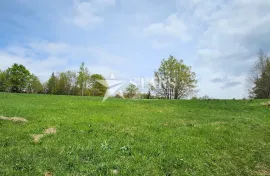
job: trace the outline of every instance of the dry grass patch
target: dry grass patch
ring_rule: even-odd
[[[32,136],[35,143],[38,143],[43,136],[44,138],[44,134],[36,134],[32,135]]]
[[[259,103],[261,104],[261,105],[270,107],[270,101],[266,102]]]
[[[36,143],[38,143],[41,139],[42,138],[46,136],[46,135],[55,134],[56,132],[56,128],[52,127],[50,128],[48,128],[44,130],[43,134],[38,134],[30,135],[33,137],[33,141]]]
[[[7,120],[17,122],[26,122],[28,121],[24,118],[20,117],[13,117],[7,118],[9,117],[0,116],[0,119],[3,120]]]
[[[50,128],[44,130],[44,134],[55,134],[56,132],[56,128],[52,128],[54,127]]]
[[[45,172],[45,176],[51,176],[54,175],[50,172]]]
[[[266,165],[262,164],[259,164],[255,167],[256,171],[255,170],[254,174],[264,176],[270,176],[270,170]]]
[[[266,102],[265,104],[264,102],[264,105],[270,107],[270,102]]]

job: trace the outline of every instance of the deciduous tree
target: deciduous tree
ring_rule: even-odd
[[[30,73],[23,65],[14,63],[11,67],[6,70],[6,84],[8,87],[10,91],[15,92],[21,92],[25,90],[27,85],[27,83],[30,77]]]
[[[100,83],[99,84],[98,80],[102,80],[105,81],[105,78],[100,74],[94,74],[90,76],[90,84],[91,90],[90,88],[91,95],[96,96],[104,96],[105,92],[106,94],[107,88]]]
[[[0,91],[6,91],[6,87],[7,87],[6,83],[7,83],[6,75],[6,71],[1,71],[0,69]]]
[[[78,73],[79,74],[77,80],[77,84],[80,90],[81,94],[82,97],[84,94],[85,89],[87,88],[87,84],[90,78],[90,75],[88,69],[85,65],[84,62],[83,62],[80,67],[80,69]]]
[[[137,86],[133,84],[130,84],[126,87],[125,96],[129,98],[132,98],[137,95],[135,94],[138,94],[138,87]]]
[[[61,72],[59,75],[59,80],[57,86],[57,94],[65,95],[69,94],[70,88],[71,90],[70,86],[71,88],[71,83],[66,72]]]
[[[69,96],[71,93],[72,95],[76,95],[76,88],[77,90],[76,85],[77,79],[76,72],[74,71],[70,71],[70,70],[66,72],[66,76],[69,81],[70,85],[70,88],[68,92]]]
[[[253,93],[254,91],[255,98],[262,99],[270,98],[270,59],[266,61],[266,64],[262,72],[261,76],[257,79],[256,79],[254,88],[253,89]]]
[[[247,84],[250,98],[270,98],[269,93],[270,92],[269,88],[270,83],[269,74],[270,70],[269,69],[270,57],[267,56],[264,51],[260,50],[258,53],[257,61],[255,63],[251,69],[248,75],[247,80]]]
[[[56,94],[57,90],[57,87],[58,79],[55,75],[54,72],[53,72],[47,83],[47,93],[52,94]]]
[[[42,93],[43,91],[43,86],[40,81],[38,77],[33,74],[32,73],[29,77],[29,79],[27,85],[27,92],[32,93]]]
[[[156,83],[157,83],[156,88],[156,93],[158,97],[161,97],[169,99],[175,99],[184,98],[192,94],[194,91],[197,82],[195,77],[196,77],[195,73],[191,71],[191,67],[188,66],[183,63],[183,60],[178,60],[172,56],[169,56],[168,60],[163,59],[159,68],[159,69],[154,72]]]

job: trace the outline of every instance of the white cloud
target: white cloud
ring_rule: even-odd
[[[136,35],[136,33],[140,33],[140,35],[143,34],[145,38],[150,39],[150,40],[154,49],[159,49],[166,48],[172,44],[174,40],[179,40],[183,42],[187,42],[191,40],[192,38],[191,33],[189,30],[188,25],[184,22],[186,21],[182,20],[180,16],[176,14],[171,14],[164,20],[160,22],[152,23],[149,24],[141,29],[135,28],[136,30],[133,29],[132,33]]]
[[[153,23],[151,24],[147,27],[144,30],[145,35],[149,36],[150,37],[170,37],[175,38],[173,37],[179,38],[183,41],[188,41],[192,38],[191,37],[188,33],[188,28],[184,22],[175,14],[171,14],[164,22]]]
[[[97,47],[90,47],[92,48],[88,48],[88,51],[93,54],[96,58],[98,58],[97,62],[98,64],[115,65],[119,66],[122,65],[127,65],[128,63],[128,58],[125,58],[121,56],[113,54],[114,53],[109,53],[109,52],[104,50],[104,49]]]
[[[245,76],[237,76],[225,75],[221,73],[217,72],[213,72],[211,68],[209,67],[195,67],[194,70],[197,74],[199,91],[198,96],[200,96],[209,95],[210,97],[223,99],[230,98],[242,98],[246,96],[247,94],[245,87],[244,80],[245,80]]]
[[[252,59],[251,55],[252,56],[256,55],[256,51],[266,46],[260,45],[260,41],[264,41],[267,37],[269,40],[270,30],[270,12],[266,7],[270,8],[270,2],[260,0],[256,1],[242,1],[235,0],[225,5],[218,11],[212,14],[207,22],[208,24],[208,29],[204,32],[200,41],[198,45],[198,50],[199,58],[204,58],[208,61],[210,57],[211,60],[216,62],[224,67],[224,62],[233,62],[238,65],[239,69],[233,68],[237,70],[242,72],[247,68],[240,68],[243,66],[241,62],[250,62],[247,60]],[[210,52],[204,52],[206,51],[212,51]],[[240,61],[238,64],[236,61]],[[270,41],[267,42],[270,44]]]
[[[260,0],[256,1],[248,0],[232,0],[221,3],[217,1],[213,2],[214,4],[209,3],[209,1],[202,1],[196,5],[192,6],[193,10],[190,14],[194,20],[197,20],[197,24],[206,25],[205,30],[201,29],[202,34],[197,43],[197,56],[196,67],[207,67],[209,71],[208,73],[202,71],[198,73],[204,78],[200,81],[200,89],[212,96],[225,98],[226,97],[241,97],[248,92],[246,92],[245,83],[247,71],[248,71],[256,58],[257,51],[261,48],[268,52],[270,51],[270,10],[270,1]],[[223,83],[219,82],[212,82],[212,75],[218,75],[219,78],[228,76],[227,80]],[[201,11],[202,15],[197,15]]]
[[[128,73],[124,73],[120,70],[114,69],[106,65],[98,65],[94,66],[90,65],[87,65],[88,69],[90,70],[91,74],[95,74],[95,73],[103,75],[105,78],[110,79],[110,76],[112,72],[115,75],[116,79],[126,79],[130,78]]]
[[[270,54],[270,0],[192,0],[186,1],[180,0],[159,2],[155,1],[123,0],[117,0],[117,13],[114,9],[112,14],[108,14],[105,10],[111,10],[116,4],[115,0],[75,0],[73,5],[62,5],[56,12],[49,15],[57,17],[61,14],[71,13],[64,19],[69,23],[81,28],[78,28],[60,23],[54,25],[55,29],[64,27],[66,31],[58,37],[69,42],[75,38],[74,43],[91,41],[91,35],[101,35],[107,32],[113,32],[106,39],[105,47],[112,47],[105,49],[99,46],[92,47],[83,43],[76,45],[59,42],[38,41],[19,45],[13,45],[0,49],[1,68],[10,66],[14,62],[19,62],[28,66],[30,70],[40,75],[50,75],[54,69],[64,70],[73,66],[77,69],[81,61],[85,61],[91,72],[101,72],[105,74],[108,69],[109,73],[118,69],[122,70],[137,66],[143,61],[144,70],[140,67],[139,74],[149,74],[148,70],[154,66],[150,64],[160,64],[154,58],[162,57],[168,54],[184,57],[186,63],[195,63],[191,65],[199,78],[199,84],[201,91],[213,97],[234,97],[241,96],[244,89],[244,82],[246,73],[254,61],[257,51],[261,48]],[[104,22],[102,34],[98,31],[94,34],[85,35],[80,29],[90,29]],[[39,9],[29,1],[33,10],[47,12],[45,7]],[[212,82],[213,78],[223,78],[228,77],[225,82]],[[48,37],[52,39],[55,35],[40,36],[45,32],[41,30],[39,38]],[[131,60],[127,57],[119,56],[116,52],[128,55],[135,59]],[[107,24],[106,18],[112,18],[117,17],[114,21]],[[152,46],[157,51],[152,52],[151,48],[147,48],[149,42]],[[101,37],[97,44],[102,45],[104,37]],[[121,44],[121,50],[114,43]],[[129,37],[125,30],[129,29]],[[128,45],[123,45],[128,39]],[[129,72],[135,71],[130,68]],[[68,36],[73,34],[73,37]]]
[[[45,81],[48,79],[52,72],[57,72],[69,70],[78,70],[79,66],[81,62],[85,62],[89,69],[90,73],[101,73],[105,76],[112,72],[116,73],[120,76],[127,76],[127,73],[122,73],[114,67],[126,66],[128,60],[125,58],[109,52],[101,48],[95,47],[82,46],[70,45],[66,43],[60,42],[34,41],[36,42],[21,44],[20,46],[16,45],[12,45],[5,47],[7,48],[0,49],[0,61],[1,59],[0,69],[4,70],[11,66],[14,63],[22,64],[33,73],[39,77],[41,81]]]
[[[33,73],[39,77],[42,81],[45,81],[49,76],[52,72],[59,71],[61,71],[57,69],[60,67],[66,67],[67,65],[67,61],[57,57],[48,57],[45,59],[40,59],[33,57],[29,57],[25,55],[16,55],[15,53],[11,53],[7,51],[0,51],[0,58],[1,62],[0,69],[6,69],[12,65],[14,63],[22,64],[23,65]]]
[[[69,19],[66,20],[66,21],[74,24],[82,28],[87,29],[91,28],[95,25],[100,23],[103,22],[104,18],[102,17],[102,13],[106,8],[115,4],[115,0],[90,0],[82,2],[80,0],[76,0],[74,3],[73,10],[74,16]]]
[[[72,50],[71,46],[65,43],[58,42],[54,42],[42,41],[40,42],[33,42],[26,44],[33,50],[35,50],[45,52],[51,55],[60,55]]]
[[[226,0],[214,0],[216,1],[210,0],[190,0],[188,1],[176,0],[176,7],[177,7],[179,12],[184,14],[186,18],[192,18],[192,21],[197,22],[203,20],[208,20],[213,13],[214,13],[220,9],[226,2]]]
[[[233,0],[225,5],[221,6],[220,10],[216,11],[205,21],[208,25],[207,30],[203,32],[201,39],[198,44],[198,49],[199,59],[204,58],[208,61],[209,57],[219,62],[224,62],[225,60],[228,62],[238,60],[246,61],[256,54],[256,51],[262,47],[264,49],[266,42],[261,45],[265,38],[269,38],[270,30],[270,26],[268,25],[270,22],[270,13],[268,9],[270,8],[270,2],[260,0],[256,1],[239,1]],[[209,51],[211,52],[204,52]]]

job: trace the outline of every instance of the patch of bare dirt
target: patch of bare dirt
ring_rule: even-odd
[[[270,102],[266,102],[265,104],[264,102],[264,105],[270,107]]]
[[[32,136],[35,143],[38,143],[43,136],[44,138],[44,134],[36,134],[32,135]]]
[[[2,116],[0,116],[0,119],[3,120],[9,120],[9,118]]]
[[[266,168],[268,167],[262,164],[258,164],[256,167],[256,171],[254,172],[256,175],[269,176],[270,176],[270,169],[268,168]]]
[[[56,128],[52,128],[54,127],[46,129],[44,131],[45,134],[55,134],[56,132]]]
[[[27,122],[27,120],[23,118],[19,117],[11,117],[10,119],[11,121],[20,122]]]
[[[0,119],[3,120],[7,120],[17,122],[26,122],[28,121],[24,118],[20,117],[13,117],[7,118],[9,117],[0,116]]]
[[[259,103],[261,104],[261,105],[270,107],[270,101],[266,102]]]
[[[54,175],[50,172],[45,172],[45,176],[51,176]]]
[[[34,142],[37,143],[41,140],[41,138],[45,137],[46,135],[55,134],[56,132],[56,128],[52,127],[50,128],[48,128],[44,130],[43,134],[36,134],[32,135],[33,139]]]

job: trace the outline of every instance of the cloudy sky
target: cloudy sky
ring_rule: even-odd
[[[183,59],[185,64],[192,66],[193,71],[197,74],[199,94],[201,96],[206,94],[215,98],[241,98],[246,95],[245,78],[248,71],[255,59],[258,50],[262,49],[266,52],[270,52],[270,0],[192,0],[186,1],[180,0],[55,0],[0,0],[0,69],[5,69],[15,63],[20,63],[26,66],[30,71],[39,76],[42,81],[48,79],[52,72],[78,69],[81,62],[85,62],[91,73],[101,73],[107,77],[112,71],[117,78],[124,78],[153,77],[153,71],[157,69],[162,59],[172,55],[179,59]]]

